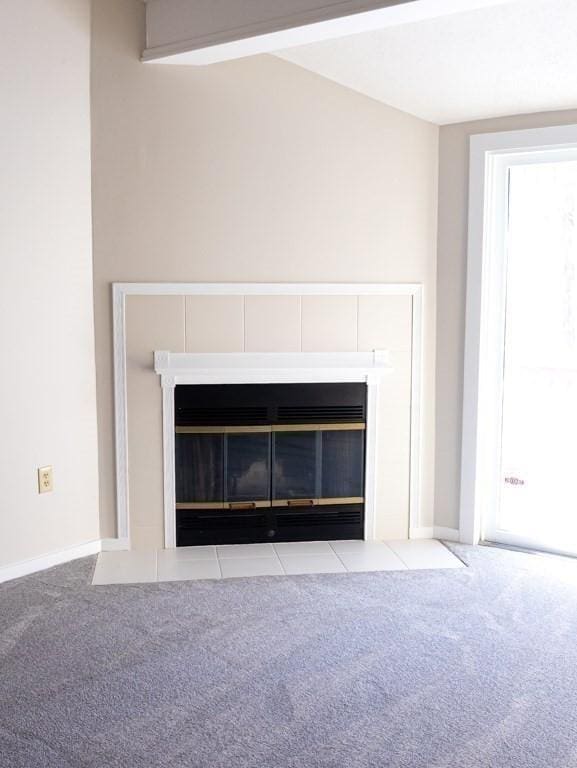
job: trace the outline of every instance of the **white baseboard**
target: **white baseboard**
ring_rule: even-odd
[[[102,551],[121,551],[130,549],[130,542],[128,538],[106,538],[102,540]]]
[[[434,526],[434,539],[441,539],[447,541],[456,542],[460,542],[460,533],[458,529],[449,528],[440,526]]]
[[[0,583],[31,574],[77,559],[100,553],[102,546],[102,541],[99,539],[73,547],[58,551],[45,554],[38,557],[9,564],[5,566],[0,566]]]

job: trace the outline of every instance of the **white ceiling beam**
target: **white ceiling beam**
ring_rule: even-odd
[[[478,8],[503,4],[514,0],[332,0],[221,0],[146,0],[147,46],[142,55],[143,61],[173,64],[202,65],[276,51],[305,44],[387,27],[410,23]]]

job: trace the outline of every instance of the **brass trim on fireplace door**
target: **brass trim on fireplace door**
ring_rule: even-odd
[[[283,502],[289,507],[293,507],[314,506],[318,501],[314,499],[290,499]]]
[[[343,497],[341,498],[338,497],[334,498],[322,498],[318,499],[318,503],[320,506],[327,505],[344,505],[361,504],[365,501],[364,497]]]
[[[245,502],[225,502],[224,506],[226,509],[240,511],[256,509],[269,508],[271,507],[271,501],[247,501]]]
[[[176,434],[220,434],[224,431],[222,427],[205,426],[205,427],[200,426],[196,427],[186,427],[178,426],[174,428]]]
[[[175,427],[176,434],[228,434],[294,432],[339,431],[362,431],[366,430],[366,423],[315,423],[313,424],[256,425],[238,426],[179,426]]]
[[[272,432],[298,432],[303,431],[307,432],[326,431],[362,431],[366,429],[366,423],[316,423],[314,424],[286,424],[280,425],[278,424],[272,425]]]
[[[361,504],[365,501],[364,497],[341,497],[339,498],[326,498],[304,499],[276,499],[272,501],[272,506],[275,507],[320,506],[335,505],[344,505]]]
[[[276,507],[296,507],[313,506],[346,505],[361,504],[365,501],[364,497],[337,497],[335,498],[297,499],[277,499],[270,501],[223,502],[176,502],[176,509],[182,510],[213,509],[246,510]]]
[[[272,431],[270,425],[247,425],[245,426],[228,426],[224,427],[225,434],[233,434],[256,433],[269,433]]]
[[[200,510],[207,509],[247,510],[265,508],[271,508],[271,501],[247,501],[243,502],[176,502],[176,510]]]
[[[176,502],[176,509],[183,510],[208,509],[224,509],[224,503],[220,502]]]
[[[249,425],[245,426],[193,426],[189,427],[185,426],[179,426],[175,427],[176,434],[233,434],[256,433],[269,433],[273,430],[270,425]]]

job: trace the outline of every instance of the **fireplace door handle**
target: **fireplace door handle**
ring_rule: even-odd
[[[295,507],[312,506],[315,504],[315,500],[311,499],[292,499],[287,501],[287,505],[290,507]]]
[[[231,510],[252,510],[256,508],[256,502],[230,502],[227,507]]]

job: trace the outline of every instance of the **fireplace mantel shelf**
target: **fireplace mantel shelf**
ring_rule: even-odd
[[[163,388],[171,388],[178,384],[211,383],[258,383],[324,381],[342,382],[347,381],[367,381],[369,376],[381,375],[391,370],[389,353],[383,349],[370,352],[319,353],[313,352],[285,353],[175,353],[167,351],[156,351],[154,355],[154,369],[161,377]]]

